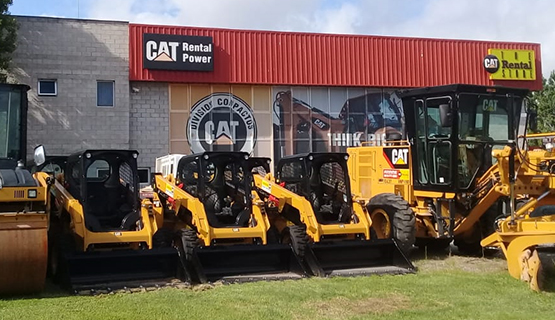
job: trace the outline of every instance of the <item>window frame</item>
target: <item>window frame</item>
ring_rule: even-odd
[[[50,79],[46,78],[42,79],[42,78],[37,80],[37,92],[38,96],[57,96],[58,94],[58,92],[57,79]],[[41,89],[41,82],[53,82],[54,84],[54,92],[52,93],[46,92],[42,92]]]
[[[115,106],[115,80],[98,80],[96,81],[97,87],[96,85],[97,90],[96,97],[96,106],[100,108],[114,108]],[[112,104],[110,105],[100,105],[99,102],[99,84],[101,83],[111,83],[112,85]]]

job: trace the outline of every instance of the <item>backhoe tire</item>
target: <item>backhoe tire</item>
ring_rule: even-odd
[[[416,223],[415,215],[409,204],[405,199],[398,195],[390,193],[383,193],[372,197],[367,205],[368,211],[372,220],[372,226],[378,238],[392,238],[396,240],[397,244],[403,253],[408,256],[415,242],[415,235],[416,231],[415,227]]]
[[[306,232],[306,225],[292,225],[282,231],[282,243],[291,245],[295,254],[300,258],[298,259],[304,260],[305,255],[309,241],[309,238]]]

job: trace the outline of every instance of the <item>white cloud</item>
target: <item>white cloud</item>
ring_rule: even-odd
[[[288,31],[341,33],[482,40],[532,42],[541,43],[543,72],[546,77],[555,67],[555,29],[551,27],[551,21],[555,15],[555,7],[551,0],[529,0],[525,2],[508,0],[459,0],[455,1],[435,0],[418,1],[410,0],[386,0],[378,1],[356,0],[340,1],[320,0],[203,0],[161,0],[157,1],[143,0],[96,0],[89,3],[87,8],[88,16],[92,18],[127,20],[137,23],[215,27]]]

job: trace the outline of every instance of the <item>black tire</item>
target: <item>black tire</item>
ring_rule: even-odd
[[[452,239],[444,239],[424,238],[417,238],[415,242],[415,246],[421,249],[425,247],[426,247],[430,250],[435,251],[443,251],[447,249],[450,245],[452,241]]]
[[[186,273],[180,276],[189,281],[201,282],[197,275],[194,264],[194,251],[198,246],[198,237],[196,231],[191,229],[182,229],[177,232],[177,236],[175,240],[175,247],[177,248],[182,266]]]
[[[156,231],[152,238],[152,243],[154,248],[172,247],[170,246],[172,246],[174,242],[175,234],[171,229],[167,228],[161,228]]]
[[[50,269],[51,275],[53,282],[59,285],[63,288],[69,288],[70,286],[69,272],[67,258],[76,252],[76,247],[75,240],[72,234],[62,232],[57,234],[54,238],[54,243],[53,247],[52,258],[50,262]]]
[[[367,208],[371,217],[373,213],[385,212],[390,223],[390,236],[394,238],[402,252],[406,255],[408,255],[415,242],[416,224],[415,214],[410,207],[409,203],[405,199],[398,195],[389,193],[382,193],[384,194],[379,194],[370,199]]]
[[[555,215],[555,205],[542,205],[544,206],[537,207],[531,212],[529,216],[532,218],[537,217],[547,216],[551,215]]]
[[[305,255],[309,241],[309,238],[306,232],[306,225],[293,225],[284,229],[282,235],[282,243],[286,244],[290,244],[294,252],[299,258],[299,259],[304,260]]]
[[[272,226],[268,229],[267,234],[267,244],[278,244],[280,241],[280,234],[278,230],[275,226]]]
[[[61,224],[59,220],[56,216],[52,216],[50,222],[48,233],[48,254],[47,277],[54,279],[58,269],[59,253],[59,241],[58,239],[63,231]]]
[[[454,242],[455,246],[457,246],[459,253],[463,255],[474,256],[480,256],[482,253],[482,248],[480,244],[480,241],[475,241],[464,238],[455,238]]]
[[[483,253],[483,249],[480,243],[482,239],[483,239],[496,231],[495,223],[498,212],[497,206],[493,206],[485,212],[480,218],[478,222],[473,226],[473,230],[465,235],[464,237],[455,237],[454,241],[455,247],[456,245],[460,254],[471,256],[481,256]]]

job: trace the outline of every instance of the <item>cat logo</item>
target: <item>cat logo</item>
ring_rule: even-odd
[[[201,153],[207,151],[240,151],[250,153],[253,151],[257,135],[257,128],[256,123],[252,109],[245,101],[231,93],[222,92],[209,95],[196,102],[191,108],[191,112],[186,125],[187,140],[193,153]]]
[[[390,168],[401,169],[409,168],[409,148],[384,148],[384,155],[387,161],[390,166]]]
[[[484,99],[482,103],[482,110],[485,111],[490,112],[494,112],[497,110],[498,100],[492,99]]]
[[[405,149],[393,149],[392,151],[392,155],[391,160],[394,165],[406,165],[408,162],[408,149],[404,148]]]
[[[177,47],[179,46],[179,42],[160,41],[159,43],[153,40],[147,41],[145,46],[146,52],[146,59],[150,61],[168,61],[175,62],[177,55]]]

